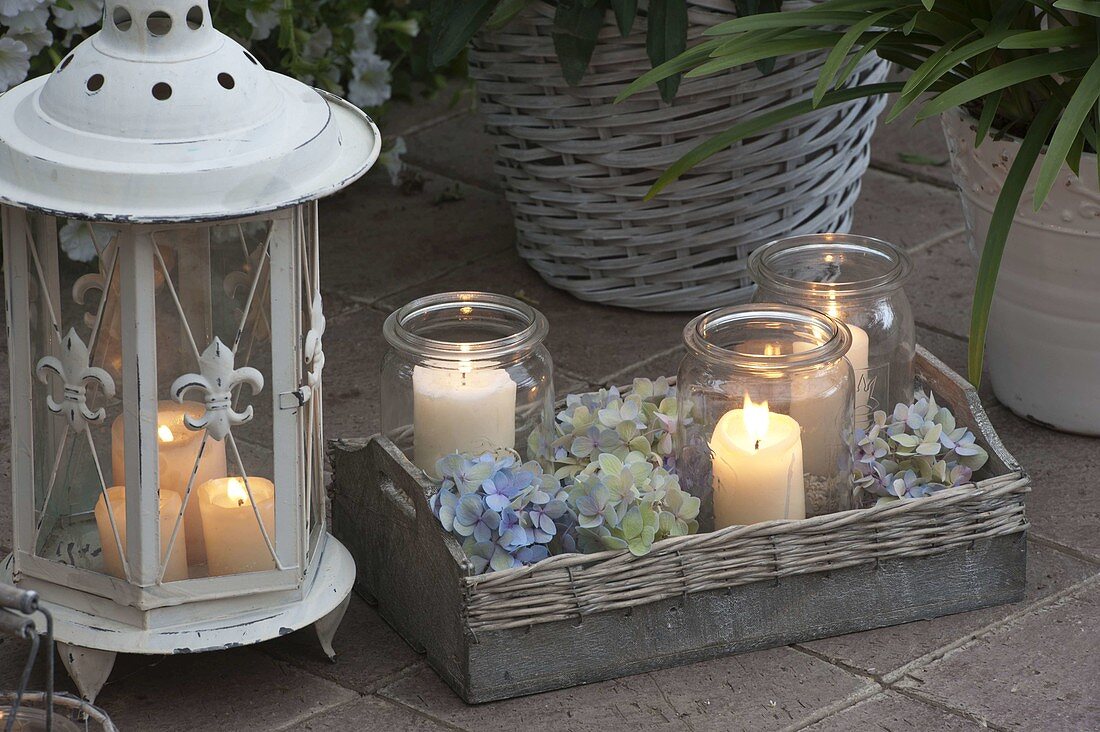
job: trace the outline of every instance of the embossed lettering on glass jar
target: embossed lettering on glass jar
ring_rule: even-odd
[[[391,347],[383,359],[381,387],[382,430],[420,469],[437,478],[436,462],[451,452],[480,453],[502,448],[515,449],[524,457],[529,438],[548,440],[553,418],[553,370],[551,356],[543,344],[549,328],[544,315],[520,300],[496,294],[476,292],[450,292],[419,298],[391,314],[384,324],[384,334]]]
[[[852,369],[844,357],[851,344],[851,335],[845,325],[817,311],[779,304],[748,304],[711,311],[692,320],[683,333],[688,352],[679,368],[680,411],[677,467],[684,489],[704,499],[701,520],[705,528],[713,505],[714,528],[780,519],[799,519],[853,508],[848,441],[852,432]]]
[[[903,288],[912,268],[908,255],[894,245],[874,238],[845,234],[816,234],[785,238],[768,243],[751,254],[748,267],[757,287],[754,302],[777,302],[811,308],[842,321],[850,328],[853,342],[848,357],[855,373],[855,422],[857,427],[867,427],[875,410],[890,411],[895,403],[911,401],[913,384],[912,365],[915,349],[915,330],[911,308]]]

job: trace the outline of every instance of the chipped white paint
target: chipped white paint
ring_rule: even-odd
[[[320,297],[316,199],[352,183],[375,162],[382,142],[374,125],[361,111],[335,97],[264,69],[242,47],[210,26],[208,0],[106,0],[104,29],[76,47],[55,69],[0,96],[0,179],[11,377],[14,550],[0,573],[22,588],[36,590],[54,613],[67,667],[86,696],[93,697],[109,674],[115,653],[195,652],[255,643],[313,623],[327,654],[355,575],[349,553],[326,531],[321,442],[321,383],[325,321]],[[205,432],[168,539],[172,548],[195,496],[203,451],[225,447],[229,475],[268,477],[274,482],[274,530],[259,523],[276,569],[210,578],[199,561],[187,579],[165,582],[158,495],[180,471],[160,465],[159,406],[168,398],[200,397],[204,411],[185,416],[186,428]],[[96,242],[100,271],[81,278],[63,298],[58,263],[58,217],[114,222],[111,242]],[[123,578],[105,572],[92,506],[123,477],[128,490],[124,512],[110,513],[110,532],[124,564]],[[115,439],[106,425],[119,418],[125,447],[120,467],[102,450]],[[211,286],[231,251],[241,270]],[[213,223],[238,230],[240,241],[214,237]],[[273,456],[261,471],[248,465],[258,448]]]

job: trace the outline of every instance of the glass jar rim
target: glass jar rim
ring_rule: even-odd
[[[840,360],[848,352],[852,342],[851,332],[845,324],[823,313],[805,307],[774,303],[751,303],[714,309],[693,318],[684,329],[684,343],[691,352],[709,361],[752,371],[788,371],[805,369]],[[712,342],[711,332],[719,332],[751,323],[774,323],[778,322],[820,328],[829,335],[823,342],[807,350],[789,354],[750,354],[730,349]]]
[[[517,299],[493,293],[473,291],[455,291],[423,296],[390,313],[383,326],[384,336],[391,346],[408,354],[423,358],[462,361],[473,361],[498,358],[522,352],[539,345],[549,332],[548,322],[541,312]],[[446,341],[419,335],[406,327],[414,318],[433,313],[441,313],[452,310],[458,315],[469,315],[476,309],[497,312],[514,318],[518,328],[507,336],[479,341],[461,342]]]
[[[912,263],[908,254],[899,247],[881,239],[848,233],[820,233],[786,237],[768,242],[755,250],[749,257],[748,268],[751,276],[758,286],[762,284],[790,293],[811,296],[845,295],[850,296],[875,295],[901,288],[912,273]],[[877,276],[849,282],[813,282],[780,274],[774,266],[784,257],[812,251],[858,253],[882,259],[887,267]]]

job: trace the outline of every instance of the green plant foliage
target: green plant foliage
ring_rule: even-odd
[[[703,76],[772,57],[818,50],[828,51],[813,97],[742,121],[698,146],[669,168],[648,193],[651,197],[703,160],[737,142],[822,107],[895,91],[899,97],[887,116],[890,121],[913,107],[919,120],[961,105],[978,119],[976,145],[991,136],[1013,136],[1025,139],[993,215],[977,278],[970,337],[969,377],[976,385],[980,380],[989,310],[1003,248],[1028,176],[1038,167],[1037,184],[1030,204],[1041,207],[1064,163],[1081,175],[1100,176],[1100,170],[1079,170],[1083,151],[1097,152],[1100,126],[1100,2],[1089,0],[1007,0],[1000,2],[971,2],[967,0],[928,0],[900,3],[889,0],[825,0],[802,9],[780,13],[767,12],[722,23],[706,31],[709,40],[650,71],[628,86],[619,99],[678,75]],[[853,86],[848,83],[859,59],[873,51],[909,71],[906,82]]]

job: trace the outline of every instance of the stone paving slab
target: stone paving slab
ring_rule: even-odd
[[[899,685],[935,702],[966,710],[1001,728],[1027,730],[1094,730],[1100,728],[1100,688],[1096,681],[1100,674],[1100,635],[1097,631],[1096,619],[1100,613],[1100,580],[1093,580],[1079,591],[1063,596],[1048,605],[999,627],[968,645],[947,654],[942,659],[908,673]]]
[[[284,729],[299,732],[346,732],[350,730],[402,730],[412,732],[434,732],[438,730],[451,730],[455,728],[424,716],[404,706],[373,696],[367,696],[355,702],[342,705]]]
[[[405,190],[393,186],[385,175],[373,172],[340,194],[324,201],[321,206],[321,243],[322,288],[326,293],[334,291],[361,302],[372,302],[386,295],[433,278],[490,254],[510,249],[513,242],[513,221],[507,206],[500,197],[437,175],[423,175],[423,190]]]
[[[928,185],[893,173],[870,169],[863,177],[861,194],[855,207],[852,233],[869,236],[887,241],[908,250],[918,249],[962,230],[965,224],[960,207],[958,194],[953,191]]]
[[[859,671],[881,677],[909,662],[1025,608],[1039,600],[1069,587],[1100,571],[1100,566],[1075,559],[1048,547],[1031,542],[1028,547],[1026,597],[1021,603],[994,607],[922,621],[819,640],[804,644],[806,648]]]
[[[863,730],[879,732],[916,732],[922,730],[939,730],[943,732],[968,732],[982,730],[983,726],[971,720],[893,691],[885,691],[806,728],[807,732],[858,732]]]
[[[964,339],[968,337],[970,322],[973,290],[977,269],[977,262],[967,246],[965,234],[960,234],[929,247],[913,256],[914,273],[906,288],[917,324]]]
[[[221,652],[165,657],[120,656],[113,673],[97,700],[97,705],[105,709],[121,730],[149,732],[183,730],[270,730],[311,716],[330,707],[358,698],[356,693],[274,659],[254,648],[240,648]]]
[[[380,693],[456,726],[473,730],[513,730],[517,724],[533,724],[535,719],[541,729],[565,732],[625,732],[669,730],[709,731],[779,729],[866,686],[865,682],[832,665],[785,647],[521,698],[476,706],[467,706],[428,668],[383,689]]]
[[[477,186],[485,190],[494,191],[502,190],[500,179],[494,171],[495,152],[493,139],[485,130],[481,116],[476,112],[469,112],[409,136],[406,140],[409,151],[406,158],[410,163],[436,171],[450,178]]]
[[[1100,473],[1100,439],[1058,433],[1038,426],[1021,418],[1002,407],[991,412],[991,421],[1009,450],[1032,476],[1033,488],[1028,498],[1027,509],[1034,534],[1084,554],[1100,562],[1100,494],[1097,490],[1097,477]]]
[[[310,673],[361,693],[369,693],[401,671],[419,661],[421,657],[408,646],[363,599],[353,593],[347,612],[334,639],[334,647],[337,652],[336,662],[332,662],[323,653],[311,626],[264,645],[260,647],[270,655]]]
[[[873,166],[915,179],[927,182],[954,190],[946,141],[938,117],[915,122],[916,109],[912,107],[890,123],[885,125],[884,121],[897,95],[891,95],[872,139],[871,157]]]

